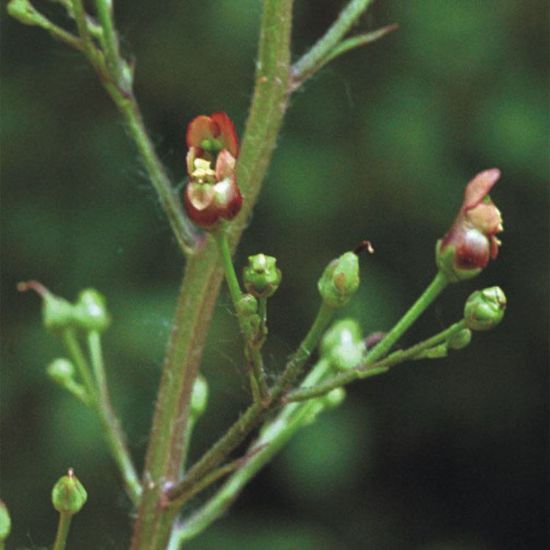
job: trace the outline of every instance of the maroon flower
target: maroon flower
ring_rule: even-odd
[[[195,224],[206,229],[214,228],[221,219],[230,220],[238,214],[242,205],[242,196],[236,181],[235,168],[238,151],[238,142],[233,123],[225,113],[215,113],[210,116],[200,115],[189,124],[187,131],[187,144],[189,148],[186,161],[189,181],[184,194],[184,200],[186,211]]]
[[[452,282],[476,276],[487,265],[490,259],[496,259],[499,250],[500,242],[495,235],[503,230],[501,213],[487,195],[500,177],[500,171],[496,169],[490,169],[476,175],[466,187],[463,204],[453,224],[448,232],[437,244],[436,254],[438,267]]]

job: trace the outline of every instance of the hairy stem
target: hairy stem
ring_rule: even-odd
[[[200,362],[209,325],[223,274],[214,240],[209,238],[202,248],[189,259],[177,304],[176,317],[165,360],[147,453],[143,481],[143,494],[133,535],[133,550],[166,548],[175,514],[160,507],[165,485],[177,480],[186,445],[185,434],[190,396]],[[271,158],[288,101],[292,0],[264,0],[255,90],[237,168],[237,176],[244,198],[243,208],[238,218],[231,223],[230,242],[235,247],[245,227],[260,190],[261,184]]]
[[[313,401],[305,404],[289,404],[272,420],[263,427],[260,435],[250,448],[250,453],[254,453],[223,485],[210,499],[189,518],[185,520],[174,535],[171,549],[175,549],[185,542],[198,535],[225,512],[237,497],[243,488],[257,472],[269,462],[273,457],[289,440],[308,418],[324,405]],[[316,364],[303,382],[303,386],[310,386],[318,383],[330,368],[328,362],[321,360]]]

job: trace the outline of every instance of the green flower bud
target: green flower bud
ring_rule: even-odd
[[[75,308],[71,303],[64,299],[53,294],[45,287],[40,283],[36,281],[21,282],[17,285],[17,289],[22,292],[29,290],[33,290],[43,299],[42,308],[43,323],[46,329],[54,332],[64,330],[75,325]]]
[[[464,311],[464,315],[466,326],[472,330],[480,331],[492,329],[502,321],[507,303],[506,297],[501,288],[497,286],[477,291],[471,294],[466,303]]]
[[[83,486],[75,475],[73,470],[69,468],[68,474],[60,478],[54,486],[52,490],[52,502],[55,509],[60,513],[68,514],[72,515],[78,513],[84,505],[87,499],[87,493]]]
[[[322,399],[324,404],[327,409],[331,409],[336,407],[340,405],[344,401],[346,396],[346,392],[344,388],[340,387],[332,390],[325,395]]]
[[[73,381],[75,373],[75,368],[72,362],[64,358],[57,358],[48,365],[47,370],[47,374],[57,383],[64,386],[67,381]]]
[[[41,14],[36,10],[28,0],[11,0],[8,4],[7,8],[8,14],[18,20],[20,23],[31,26],[40,26],[46,28],[51,27],[51,23]]]
[[[0,500],[0,543],[5,542],[10,533],[11,529],[11,519],[7,508],[4,502]]]
[[[103,295],[93,289],[86,289],[80,292],[75,308],[75,318],[79,325],[85,330],[102,332],[107,329],[111,321],[110,316],[106,308],[106,301]]]
[[[329,263],[318,283],[318,289],[324,302],[329,306],[333,308],[339,308],[345,305],[358,288],[359,284],[359,264],[357,255],[352,252],[348,252]]]
[[[340,370],[346,370],[358,366],[364,357],[365,347],[359,325],[354,319],[344,319],[334,324],[324,336],[321,343],[321,356],[325,358],[336,368]]]
[[[203,414],[206,409],[208,400],[208,387],[206,379],[203,376],[199,375],[196,379],[193,387],[191,401],[191,409],[190,413],[192,418],[195,420]]]
[[[450,336],[447,341],[447,345],[450,349],[457,350],[463,349],[469,345],[471,341],[472,337],[472,333],[470,329],[464,329]]]
[[[249,294],[244,294],[240,299],[237,304],[236,308],[239,315],[246,316],[256,314],[258,310],[258,301],[253,295]]]
[[[47,374],[52,380],[63,388],[71,393],[83,402],[83,403],[88,405],[90,402],[89,396],[84,387],[75,380],[76,370],[72,362],[64,358],[57,358],[48,365],[47,370]]]
[[[267,298],[272,296],[278,288],[281,282],[282,276],[281,272],[276,266],[276,258],[262,254],[259,254],[248,257],[249,263],[243,270],[243,277],[244,285],[249,293],[258,298]]]

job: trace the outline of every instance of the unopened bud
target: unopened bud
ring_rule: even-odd
[[[7,508],[4,502],[0,499],[0,543],[5,542],[9,535],[11,530],[11,519]]]
[[[48,365],[47,370],[47,374],[57,383],[61,385],[65,385],[67,381],[71,381],[74,380],[75,368],[72,362],[64,358],[58,358],[53,361]]]
[[[83,329],[89,331],[94,331],[103,332],[109,325],[111,321],[110,316],[106,308],[106,301],[103,295],[91,288],[80,292],[75,308],[75,316],[76,320]]]
[[[359,365],[364,357],[365,347],[359,325],[354,319],[344,319],[334,324],[324,336],[321,343],[321,355],[325,358],[337,369],[342,370],[353,368]]]
[[[60,513],[68,514],[72,515],[78,513],[84,505],[87,499],[87,493],[83,486],[75,475],[73,470],[69,468],[68,474],[60,478],[54,486],[52,490],[52,502],[55,509]]]
[[[472,333],[470,329],[463,329],[453,334],[453,335],[448,338],[447,342],[447,346],[451,349],[458,350],[462,349],[466,347],[470,344],[472,337]]]
[[[352,252],[348,252],[329,263],[318,283],[318,289],[325,304],[333,308],[339,308],[347,304],[352,295],[357,291],[359,284],[359,264],[357,255]]]
[[[322,398],[324,404],[327,409],[331,409],[336,407],[340,405],[344,401],[346,396],[346,392],[344,388],[340,387],[334,389],[329,392]]]
[[[279,286],[282,278],[281,272],[276,266],[276,258],[261,253],[248,257],[249,262],[243,271],[243,277],[244,285],[248,292],[258,298],[266,298],[270,297],[275,293]]]
[[[501,288],[497,286],[477,291],[471,294],[466,303],[464,311],[464,315],[466,326],[472,330],[481,331],[492,329],[502,321],[507,303],[506,297]]]
[[[53,294],[45,287],[40,283],[36,281],[21,282],[17,285],[17,289],[22,292],[29,290],[35,291],[42,299],[42,309],[43,323],[45,328],[54,332],[67,329],[75,325],[75,306],[66,300]]]
[[[34,7],[28,0],[11,0],[8,4],[7,8],[8,14],[18,20],[20,23],[31,26],[40,26],[46,28],[51,27],[51,23],[39,12]]]
[[[195,420],[203,414],[206,409],[208,400],[208,387],[206,379],[203,376],[199,375],[196,379],[193,386],[191,401],[191,417]]]

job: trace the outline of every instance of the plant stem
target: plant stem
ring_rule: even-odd
[[[213,239],[208,239],[202,248],[189,258],[178,301],[173,331],[168,345],[145,463],[143,486],[144,490],[133,535],[133,550],[147,550],[164,549],[168,542],[175,513],[170,513],[158,505],[163,499],[164,486],[177,480],[186,445],[185,434],[189,401],[200,362],[209,325],[222,277],[218,253]],[[231,223],[230,244],[235,247],[246,226],[272,155],[287,104],[289,89],[290,41],[292,0],[264,0],[260,36],[260,42],[255,89],[237,169],[237,177],[245,200],[240,215]]]
[[[114,24],[112,12],[112,0],[96,0],[95,2],[98,18],[101,24],[102,31],[101,44],[106,56],[108,70],[114,79],[116,84],[120,86],[122,79],[122,60],[120,56],[118,39],[114,28]]]
[[[80,345],[73,329],[66,329],[62,336],[64,344],[69,354],[75,365],[76,365],[82,379],[86,392],[89,397],[90,403],[95,407],[97,396],[96,387],[93,380],[88,363],[82,352]]]
[[[436,275],[430,284],[422,294],[384,338],[367,355],[367,362],[372,364],[379,359],[385,356],[389,350],[431,304],[447,286],[449,282],[445,275],[438,271]]]
[[[307,400],[325,395],[334,389],[350,383],[355,380],[367,378],[388,372],[391,367],[417,357],[422,352],[444,342],[454,334],[461,331],[465,328],[465,322],[461,320],[428,339],[421,342],[405,350],[398,350],[391,354],[386,358],[373,363],[368,362],[355,368],[340,373],[320,384],[313,387],[302,387],[287,394],[284,399],[287,402],[294,402]]]
[[[113,409],[110,399],[102,355],[100,333],[93,331],[88,334],[88,343],[92,365],[97,385],[97,394],[96,409],[105,433],[105,437],[114,459],[121,473],[127,494],[135,506],[138,504],[141,492],[141,485],[126,444],[119,420]]]
[[[300,375],[305,365],[333,317],[336,309],[330,307],[323,302],[320,308],[313,324],[297,350],[285,368],[272,390],[272,400],[277,401],[283,394],[295,381]]]
[[[266,383],[262,357],[260,351],[251,340],[245,325],[246,321],[239,310],[239,302],[243,295],[238,280],[233,264],[226,234],[223,226],[213,233],[216,240],[221,257],[227,283],[233,303],[239,322],[240,329],[244,339],[246,356],[249,363],[249,373],[253,398],[255,402],[260,401],[266,401],[269,396],[269,391]]]
[[[73,515],[61,512],[59,515],[59,519],[57,532],[55,541],[54,543],[53,550],[65,550],[67,540],[72,518]]]
[[[254,449],[259,449],[251,458],[244,463],[206,503],[181,525],[178,531],[174,535],[170,550],[175,550],[186,541],[192,539],[203,531],[226,511],[244,487],[256,473],[270,461],[273,457],[303,425],[304,419],[308,419],[325,406],[318,401],[311,401],[305,404],[287,404],[278,415],[264,426],[258,439],[251,445],[250,453],[254,453]],[[302,385],[306,386],[317,384],[328,371],[330,366],[326,360],[320,360],[311,370]]]
[[[269,402],[262,401],[253,403],[230,428],[201,458],[187,473],[183,481],[168,491],[168,498],[180,507],[187,501],[183,498],[188,492],[190,487],[201,479],[224,461],[229,454],[261,423],[271,409],[278,405],[278,401],[290,383],[291,385],[299,375],[317,344],[334,313],[334,309],[322,304],[313,324],[287,365],[272,391]]]
[[[372,0],[351,0],[345,8],[340,13],[338,17],[327,31],[306,54],[303,55],[292,67],[292,77],[294,89],[298,87],[321,67],[325,64],[325,58],[329,57],[345,36],[356,21],[372,2]]]

